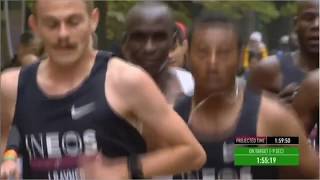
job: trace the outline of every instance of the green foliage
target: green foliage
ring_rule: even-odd
[[[128,11],[137,1],[133,0],[128,0],[130,1],[108,1],[107,4],[108,8],[106,14],[103,14],[107,16],[106,20],[107,28],[107,38],[113,40],[119,41],[122,36],[124,29],[125,18]]]
[[[131,1],[108,1],[108,9],[106,13],[107,17],[107,38],[113,40],[119,41],[122,36],[124,29],[125,18],[128,11],[131,7],[139,1],[133,0],[129,0]],[[164,2],[166,3],[170,6],[173,11],[173,14],[176,20],[181,21],[188,25],[192,24],[191,23],[191,13],[187,6],[187,2],[180,2],[174,1],[172,2]]]
[[[284,17],[291,17],[296,15],[298,7],[297,6],[297,2],[293,1],[294,2],[289,2],[285,4],[285,5],[280,8],[280,15]]]
[[[172,9],[174,18],[176,21],[180,21],[187,25],[191,25],[192,21],[193,14],[192,13],[192,8],[190,8],[190,4],[192,7],[193,3],[189,1],[190,2],[184,1],[176,1],[168,2],[170,1],[166,2],[171,9]]]
[[[237,1],[210,1],[202,0],[204,1],[197,0],[199,1],[164,1],[169,5],[173,11],[173,14],[176,20],[184,22],[188,27],[192,22],[192,18],[196,15],[197,11],[204,11],[206,10],[211,11],[222,12],[227,15],[237,20],[247,21],[248,20],[254,20],[253,24],[250,24],[256,27],[251,27],[248,29],[258,29],[262,30],[272,22],[278,18],[287,17],[292,17],[296,12],[297,7],[297,3],[293,1],[264,1],[260,0],[252,1],[245,1],[241,0]],[[124,33],[124,25],[125,17],[129,9],[138,1],[134,0],[129,0],[125,1],[108,1],[108,11],[106,12],[107,18],[107,36],[109,40],[119,40],[122,36],[123,31]],[[196,6],[200,6],[200,9],[197,9]]]
[[[279,17],[279,13],[275,6],[274,2],[270,1],[206,1],[202,2],[205,8],[212,11],[217,11],[222,12],[227,15],[235,19],[240,19],[244,17],[249,13],[251,12],[256,13],[260,20],[265,23],[269,23],[270,21]]]
[[[32,9],[33,3],[34,5],[34,0],[26,0],[26,4],[27,8]]]

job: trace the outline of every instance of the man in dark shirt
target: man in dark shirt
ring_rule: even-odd
[[[257,94],[244,85],[246,84],[236,78],[237,71],[240,61],[241,41],[240,36],[234,23],[223,15],[219,15],[205,14],[194,21],[190,34],[189,41],[189,57],[191,68],[195,81],[195,89],[193,97],[187,97],[176,105],[176,110],[185,120],[194,134],[203,146],[207,153],[207,162],[203,168],[199,171],[183,174],[178,178],[205,179],[235,179],[239,178],[244,179],[257,178],[261,179],[282,177],[293,178],[317,178],[319,165],[316,154],[308,143],[305,134],[294,113],[275,100],[261,94]],[[299,136],[299,142],[298,147],[300,151],[300,165],[296,167],[282,167],[278,169],[270,167],[243,167],[235,166],[233,156],[234,138],[238,136]]]

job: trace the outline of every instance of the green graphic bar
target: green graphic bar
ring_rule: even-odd
[[[298,148],[296,147],[243,147],[237,146],[234,151],[235,163],[236,166],[298,166],[300,161],[300,153]]]

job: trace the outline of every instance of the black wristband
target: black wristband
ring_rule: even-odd
[[[143,175],[141,161],[139,159],[138,155],[134,154],[131,154],[131,155],[127,157],[129,158],[127,159],[129,174],[131,179],[142,179],[144,178]]]

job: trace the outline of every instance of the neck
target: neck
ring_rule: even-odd
[[[88,52],[84,53],[82,57],[75,62],[67,66],[65,65],[60,65],[51,60],[50,61],[50,56],[44,63],[45,68],[47,72],[48,73],[46,73],[49,78],[55,81],[64,82],[71,82],[83,79],[85,77],[91,72],[91,69],[94,63],[94,61],[93,60],[97,52],[96,51],[88,50]]]
[[[167,86],[167,82],[169,81],[167,81],[170,77],[170,73],[168,68],[165,68],[164,70],[154,76],[152,76],[152,77],[156,83],[157,85],[163,93],[165,93]]]
[[[303,51],[298,51],[296,54],[296,58],[298,62],[299,67],[300,66],[307,71],[310,71],[319,68],[319,54],[313,54],[307,53]]]
[[[235,100],[237,97],[239,93],[239,86],[237,82],[236,83],[229,86],[229,87],[222,91],[214,92],[213,91],[209,92],[200,88],[196,86],[193,98],[193,104],[196,105],[205,101],[206,101],[206,99],[210,97],[210,105],[221,108],[229,105],[234,104]]]

